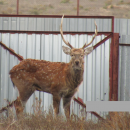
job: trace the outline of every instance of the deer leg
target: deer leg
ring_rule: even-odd
[[[53,95],[53,102],[54,114],[55,117],[58,115],[59,111],[60,100],[61,98],[57,95]]]
[[[70,118],[70,104],[71,98],[65,98],[64,96],[63,101],[63,105],[66,117],[66,118]]]
[[[15,100],[14,104],[17,116],[22,113],[23,113],[23,111],[25,107],[26,103],[30,96],[34,93],[35,89],[36,88],[32,85],[33,86],[24,87],[27,89],[25,90],[24,88],[24,91],[20,91],[20,89],[18,89],[19,93],[20,96],[16,99],[18,100]]]
[[[18,98],[14,101],[14,105],[16,112],[16,114],[17,116],[21,114],[22,112],[23,114],[24,106],[22,102],[20,97],[16,97]]]

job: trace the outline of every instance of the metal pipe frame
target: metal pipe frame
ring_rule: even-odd
[[[23,59],[24,58],[20,55],[14,52],[14,50],[6,46],[4,43],[0,42],[0,45],[5,49],[9,51],[10,53],[11,54],[17,57],[18,59],[18,60],[22,61]]]
[[[56,35],[61,33],[58,31],[25,31],[21,30],[23,31],[17,30],[0,30],[0,33],[12,33],[10,34],[19,33],[17,34],[21,33],[32,34],[48,34],[46,35],[52,34],[56,34]],[[72,32],[64,31],[64,34],[69,34],[73,35],[78,34],[79,35],[83,34],[92,35],[96,33],[94,32]],[[98,32],[98,35],[102,35],[103,34],[104,35],[108,35],[112,33],[110,32]]]
[[[25,17],[38,18],[62,18],[62,15],[22,15],[8,14],[0,14],[0,17]],[[106,19],[112,19],[113,21],[114,17],[115,16],[88,16],[82,15],[78,16],[74,15],[65,15],[64,18],[93,18]]]
[[[110,47],[110,52],[109,67],[109,101],[118,101],[118,70],[119,54],[119,33],[113,33],[112,40]]]
[[[77,0],[77,16],[79,16],[79,0]]]
[[[113,101],[118,101],[118,63],[119,47],[119,34],[108,33],[106,34],[110,34],[106,36],[108,37],[106,37],[101,41],[97,43],[94,47],[94,49],[95,49],[103,43],[110,38],[112,38],[112,41],[110,47],[111,51],[110,52],[110,59],[109,66],[110,64],[109,70],[110,76],[109,76],[110,78],[109,85],[110,83],[109,98],[110,101],[115,100]],[[6,45],[1,42],[0,41],[0,45],[4,48],[7,49],[10,53],[17,57],[20,61],[23,60],[23,57],[15,53],[14,50],[11,49],[6,46]],[[84,108],[86,108],[86,105],[84,103],[79,100],[75,98],[74,97],[74,101],[75,101]],[[99,113],[91,112],[91,113],[100,119],[104,119],[99,115],[97,114]],[[20,32],[22,31],[15,31],[15,33],[17,32],[21,33],[24,31]],[[113,37],[115,36],[115,38],[113,41]],[[10,33],[12,32],[13,34],[13,31],[10,31]],[[31,32],[26,31],[29,33]],[[1,31],[0,32],[4,32],[3,31]],[[50,34],[49,31],[48,34]],[[6,32],[5,30],[4,33],[5,32]],[[67,31],[66,33],[68,33]],[[114,66],[114,70],[113,68]]]
[[[74,97],[73,100],[83,107],[84,108],[86,109],[86,104],[84,104],[81,100],[83,99],[79,100],[81,99],[79,97],[78,99]],[[91,113],[97,117],[98,119],[103,120],[104,120],[104,118],[100,116],[97,112],[89,112]]]
[[[17,0],[17,16],[19,13],[19,0]]]
[[[130,44],[120,43],[119,42],[119,46],[130,46]]]
[[[104,34],[108,35],[101,41],[97,43],[94,47],[94,49],[95,49],[102,44],[107,40],[110,38],[111,38],[110,52],[109,67],[109,101],[115,100],[113,101],[118,101],[118,64],[119,48],[119,34],[116,34],[108,32],[101,32],[97,35]],[[39,34],[60,34],[59,32],[55,32],[51,33],[53,32],[37,31],[20,31],[4,30],[0,30],[1,33],[25,33],[30,34],[34,33]],[[1,45],[6,49],[12,54],[17,57],[20,61],[23,60],[23,57],[15,53],[14,50],[13,50],[9,48],[1,42],[0,41],[0,45]],[[69,34],[73,35],[77,34],[81,35],[79,34],[86,34],[91,35],[95,33],[93,32],[64,32],[64,34]],[[115,46],[115,42],[117,43]],[[114,94],[114,98],[113,96]],[[117,39],[114,39],[115,38]]]

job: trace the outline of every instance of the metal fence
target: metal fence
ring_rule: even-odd
[[[62,53],[61,47],[63,43],[61,39],[59,34],[60,22],[61,18],[53,18],[53,16],[41,18],[43,17],[39,15],[36,19],[34,16],[28,17],[16,17],[2,16],[0,19],[0,30],[5,30],[5,33],[1,33],[0,40],[25,58],[30,58],[28,57],[39,59],[43,59],[51,61],[60,61],[69,62],[69,57]],[[110,50],[109,46],[111,39],[110,39],[95,50],[85,59],[85,71],[84,78],[86,79],[80,87],[79,91],[76,96],[82,98],[84,102],[88,101],[109,100],[109,58]],[[71,34],[67,34],[67,40],[71,42],[73,46],[80,47],[87,39],[88,41],[92,38],[84,33],[94,31],[94,20],[96,20],[99,32],[110,32],[112,28],[111,22],[112,22],[110,18],[106,17],[106,19],[98,18],[98,17],[86,19],[85,17],[73,18],[64,18],[63,25],[63,31],[71,32]],[[118,87],[118,100],[129,100],[130,91],[129,90],[129,47],[123,46],[119,46],[119,72]],[[3,77],[5,77],[4,81],[1,77],[1,82],[5,82],[6,86],[8,86],[9,92],[4,89],[5,95],[1,100],[1,106],[3,101],[4,97],[12,98],[9,94],[11,95],[14,91],[9,80],[7,72],[16,64],[18,64],[18,60],[12,56],[10,56],[8,52],[0,47],[0,57],[3,61],[0,60],[3,64],[0,64],[1,70],[5,73]],[[130,30],[129,32],[130,24],[130,19],[114,19],[114,32],[120,33],[120,39],[119,37],[120,44],[123,43],[129,44],[129,40]],[[51,96],[45,93],[46,94],[36,92],[35,95],[42,97],[43,100],[44,110],[52,103]],[[27,105],[26,111],[29,112],[35,96],[33,95]],[[77,115],[79,112],[79,106],[73,103],[74,111]],[[36,31],[40,34],[27,34],[22,30],[29,31]],[[96,43],[106,36],[102,35],[97,37],[94,43]],[[23,35],[12,31],[14,30],[19,30],[23,31]],[[108,74],[108,78],[106,78],[106,81],[101,78]],[[6,63],[6,70],[2,69]],[[51,35],[48,31],[54,32]],[[14,62],[9,58],[13,57]],[[80,32],[78,34],[74,34],[74,32]],[[7,60],[2,55],[7,56]],[[8,66],[7,64],[13,62]],[[95,88],[94,85],[98,85]],[[101,115],[105,115],[102,112]],[[42,33],[43,30],[45,34]],[[19,48],[22,47],[23,49]],[[8,29],[8,34],[7,32]],[[11,90],[11,94],[10,93]]]
[[[121,101],[130,101],[130,42],[129,38],[130,40],[130,35],[125,35],[127,36],[122,35],[122,42],[120,43],[119,52],[120,52],[119,55],[119,75],[118,86],[119,84],[118,91],[118,100]]]
[[[114,32],[116,32],[120,34],[119,43],[119,70],[118,87],[118,100],[121,101],[130,101],[130,79],[129,81],[130,77],[130,57],[129,59],[130,55],[130,19],[115,19],[114,30]]]
[[[20,34],[0,33],[0,41],[1,41],[9,47],[11,48],[17,53],[21,55],[26,59],[27,58],[42,59],[55,62],[59,61],[64,62],[69,62],[70,58],[69,56],[65,55],[61,49],[63,44],[60,34],[56,35],[52,34],[47,35],[43,34]],[[79,90],[76,94],[77,95],[74,96],[82,98],[84,102],[89,101],[98,101],[102,100],[105,101],[109,100],[109,62],[110,44],[111,40],[107,40],[105,43],[98,47],[91,54],[85,58],[85,65],[84,82],[80,85]],[[1,64],[0,68],[1,78],[0,85],[1,83],[1,95],[0,93],[1,99],[0,105],[1,107],[4,103],[4,99],[14,100],[16,98],[17,94],[15,94],[15,90],[14,90],[8,74],[9,70],[15,65],[19,63],[18,59],[12,55],[9,54],[9,52],[1,47],[0,50],[0,58]],[[35,96],[42,99],[43,110],[48,110],[49,107],[52,103],[52,96],[49,94],[41,92],[35,92],[31,97],[27,103],[26,108],[26,112],[30,112]],[[83,46],[83,45],[87,40],[89,42],[91,40],[92,36],[85,35],[85,34],[81,35],[75,34],[77,35],[73,35],[67,34],[69,35],[65,35],[66,38],[73,46],[78,48]],[[71,106],[73,111],[76,115],[79,115],[79,107],[73,102]],[[94,42],[93,45],[95,44],[105,37],[104,35],[100,36],[97,36],[97,37]]]

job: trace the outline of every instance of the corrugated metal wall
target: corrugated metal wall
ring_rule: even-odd
[[[61,18],[37,18],[19,17],[0,17],[0,30],[19,30],[36,31],[59,31],[60,27]],[[94,31],[94,20],[96,21],[98,27],[98,31],[111,31],[111,19],[93,19],[77,18],[64,18],[63,30],[66,31],[77,31],[84,32],[89,31]],[[115,18],[114,23],[114,32],[116,33],[120,33],[121,36],[124,35],[130,35],[130,19],[119,19]],[[122,38],[122,37],[120,37],[120,43]]]
[[[18,34],[0,33],[0,41],[1,41],[9,47],[11,48],[17,53],[21,55],[26,59],[27,58],[42,59],[55,62],[59,61],[64,62],[68,62],[70,61],[70,57],[63,53],[62,49],[61,49],[64,44],[61,38],[61,35],[51,35],[53,34],[48,35],[42,34],[43,35],[37,34],[30,34],[32,35],[24,34]],[[84,102],[89,101],[98,101],[102,100],[104,101],[108,101],[109,97],[109,52],[110,52],[109,48],[110,42],[112,40],[109,40],[97,48],[90,54],[85,59],[85,63],[84,82],[80,85],[79,90],[76,94],[75,96],[78,97],[82,98]],[[16,57],[15,58],[12,54],[11,56],[8,51],[0,47],[0,60],[1,64],[0,69],[1,76],[0,85],[1,88],[0,93],[0,106],[1,106],[5,103],[4,99],[13,100],[17,97],[17,94],[15,90],[14,90],[8,74],[10,69],[15,65],[19,63],[19,62]],[[26,112],[30,112],[35,96],[42,99],[42,105],[44,106],[43,110],[48,110],[49,107],[52,103],[52,96],[49,94],[41,92],[35,92],[31,97],[27,103],[26,108]],[[67,34],[69,35],[65,35],[65,37],[73,46],[77,48],[82,47],[85,42],[86,41],[90,41],[92,37],[93,36],[81,35],[73,35]],[[72,105],[71,105],[73,112],[77,115],[79,115],[79,106],[75,103],[72,100]],[[97,36],[94,42],[93,41],[93,45],[98,42],[106,36],[103,35],[101,36]]]
[[[118,100],[121,101],[130,101],[130,46],[120,46],[119,49],[119,53],[120,51],[119,56],[119,77],[118,86],[119,84],[118,93]],[[130,39],[130,34],[129,37]]]
[[[119,46],[119,70],[118,87],[118,100],[121,101],[130,101],[130,46]],[[120,34],[119,43],[124,44],[130,44],[130,19],[115,19],[115,25],[114,23],[115,27],[115,32],[119,33]]]
[[[32,34],[34,35],[20,34],[1,34],[0,39],[8,46],[16,51],[16,53],[22,54],[24,58],[30,58],[45,59],[51,61],[62,61],[69,62],[69,57],[62,53],[61,46],[62,41],[59,35],[38,35]],[[101,75],[105,74],[107,71],[104,66],[104,71],[96,68],[103,64],[108,67],[109,63],[103,62],[103,58],[101,54],[107,53],[109,56],[109,49],[105,50],[105,49],[108,44],[104,43],[99,49],[88,56],[85,60],[88,65],[85,72],[87,72],[84,76],[85,79],[83,84],[81,86],[78,94],[76,95],[82,98],[84,102],[87,100],[108,100],[108,89],[106,95],[102,98],[103,96],[102,91],[106,91],[107,86],[101,91],[99,86],[95,88],[93,87],[88,87],[89,85],[93,85],[99,82],[99,84],[103,84],[102,81],[97,80],[98,76],[98,72],[95,73],[94,71],[99,71]],[[59,31],[60,22],[61,18],[36,18],[4,17],[0,17],[0,30],[16,30],[39,31]],[[64,18],[63,27],[63,31],[74,31],[78,32],[94,31],[94,20],[96,21],[98,27],[98,31],[111,31],[111,19],[92,19],[76,18]],[[126,100],[130,100],[129,77],[129,69],[130,64],[129,61],[129,57],[130,47],[120,46],[119,49],[119,88],[118,99],[122,101]],[[19,62],[15,57],[11,55],[5,50],[0,47],[0,62],[4,64],[0,64],[0,72],[4,73],[0,80],[1,86],[5,86],[4,90],[0,89],[1,96],[3,97],[0,101],[0,107],[3,103],[3,99],[7,97],[12,100],[12,93],[15,93],[15,91],[12,87],[10,80],[8,77],[8,72],[13,66]],[[120,33],[119,43],[125,43],[130,44],[130,19],[115,19],[114,24],[114,33]],[[72,35],[67,35],[67,39],[70,41],[82,41],[89,40],[90,36],[78,35],[70,36]],[[52,100],[51,99],[52,97],[47,94],[40,93],[40,97],[42,97],[43,102],[47,104],[46,106],[48,107]],[[27,104],[27,108],[29,108],[33,102],[34,96],[32,96],[30,100]],[[96,64],[95,68],[88,64],[88,60],[94,65],[99,59],[99,64]],[[78,111],[79,107],[77,105],[74,109],[75,113],[79,113]],[[79,47],[78,43],[83,43],[79,42],[75,44],[78,48]],[[39,92],[36,92],[35,95],[39,96]],[[101,36],[99,39],[103,38],[105,36]],[[22,40],[22,44],[20,44],[20,39]],[[96,57],[99,53],[100,51],[100,56]],[[25,48],[20,50],[20,47]],[[43,48],[46,48],[44,53]],[[10,90],[7,93],[6,89]],[[5,70],[2,68],[6,66]],[[95,74],[95,81],[93,78]],[[86,90],[88,94],[85,95]],[[10,62],[13,60],[15,62]],[[40,48],[40,51],[37,50]],[[55,46],[55,44],[59,44]],[[43,47],[42,49],[41,44]],[[51,45],[52,46],[46,46]],[[59,55],[62,54],[62,56]],[[44,43],[43,41],[44,38]],[[44,108],[45,110],[45,105]]]
[[[19,30],[36,31],[59,31],[60,29],[61,18],[38,18],[14,17],[0,17],[0,30]],[[102,31],[107,32],[111,31],[111,19],[95,19],[77,18],[64,18],[63,23],[63,30],[66,31],[72,31],[89,32],[89,31],[91,32],[95,30],[94,19],[96,22],[98,27],[98,31]]]

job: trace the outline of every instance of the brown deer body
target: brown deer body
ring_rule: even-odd
[[[60,30],[62,38],[66,45],[67,45],[71,48],[65,47],[63,45],[63,52],[71,56],[71,59],[69,63],[57,62],[51,62],[43,60],[26,59],[22,61],[17,65],[13,67],[10,71],[10,76],[12,81],[17,88],[19,92],[19,98],[22,104],[16,105],[15,106],[17,115],[18,114],[23,111],[24,108],[26,103],[29,98],[34,92],[36,90],[45,92],[49,93],[53,95],[53,105],[55,114],[56,116],[59,112],[60,99],[63,98],[63,108],[64,106],[66,116],[69,117],[70,111],[70,103],[71,99],[75,93],[77,91],[78,87],[83,80],[84,64],[84,56],[90,54],[93,49],[93,47],[86,48],[87,46],[91,44],[97,34],[97,26],[95,23],[96,27],[95,34],[90,43],[86,45],[86,44],[81,48],[77,49],[72,47],[69,43],[64,40],[62,28],[63,17],[62,16],[61,25],[61,30]]]

